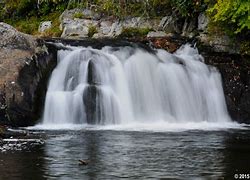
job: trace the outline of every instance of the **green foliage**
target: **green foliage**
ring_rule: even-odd
[[[98,32],[96,26],[90,25],[88,28],[88,37],[93,37],[94,34]]]
[[[198,12],[199,13],[205,10],[206,8],[206,4],[202,1],[204,0],[172,0],[171,3],[173,7],[180,15],[184,17],[189,16],[189,17],[196,16]]]
[[[40,2],[36,0],[3,0],[2,5],[4,6],[3,7],[0,12],[0,17],[1,15],[3,19],[9,18],[16,19],[23,19],[27,17],[31,17],[33,16],[38,17],[46,15],[55,11],[57,11],[61,12],[65,10],[67,6],[67,0],[40,0]]]
[[[48,37],[60,37],[62,33],[62,32],[59,27],[60,26],[60,22],[59,19],[60,13],[56,12],[52,13],[50,13],[50,14],[41,18],[40,21],[45,21],[52,20],[52,27],[41,34],[41,36]]]
[[[125,28],[123,29],[121,34],[120,37],[129,37],[127,38],[136,37],[144,37],[151,31],[153,30],[149,28],[135,28],[131,27],[129,28]]]
[[[215,5],[208,9],[209,14],[212,16],[213,21],[223,25],[225,27],[224,29],[234,32],[236,34],[241,32],[244,30],[250,30],[250,1],[248,0],[218,0],[215,4]]]
[[[59,28],[60,23],[59,20],[60,13],[56,12],[55,13],[51,13],[45,16],[39,17],[31,16],[33,17],[22,19],[6,19],[6,21],[5,22],[13,26],[18,30],[25,33],[35,35],[39,35],[47,37],[59,37],[61,34],[62,33],[60,29]],[[38,33],[38,28],[41,22],[43,21],[47,21],[50,20],[52,21],[52,27],[41,34]]]
[[[241,41],[240,48],[240,50],[241,54],[250,56],[250,41],[244,40],[246,41]]]
[[[65,9],[77,8],[87,8],[99,12],[99,13],[123,19],[129,16],[160,17],[174,13],[184,18],[188,17],[193,18],[197,17],[199,13],[205,11],[208,5],[210,7],[207,12],[209,13],[213,22],[209,24],[212,30],[220,31],[222,27],[224,32],[225,31],[237,34],[250,30],[250,0],[171,0],[141,0],[137,1],[121,0],[38,0],[0,0],[0,21],[4,21],[13,25],[23,32],[35,34],[41,21],[52,20],[52,28],[48,34],[55,34],[59,35],[61,33],[59,29],[55,24],[59,25],[58,18]],[[143,35],[147,33],[135,28],[123,29],[123,34],[128,36]],[[77,13],[73,16],[76,18],[87,18],[81,13]],[[92,36],[94,31],[94,27],[90,27],[90,36]]]
[[[15,27],[17,30],[25,33],[34,35],[37,34],[38,29],[40,22],[36,17],[33,17],[28,20],[27,19],[15,20],[10,19],[6,20],[7,23]]]
[[[150,10],[150,14],[154,15],[155,16],[160,16],[164,15],[167,11],[170,12],[172,12],[171,1],[172,0],[149,0],[149,4],[151,8]]]
[[[34,10],[36,7],[36,0],[21,0],[18,4],[16,11],[17,15],[20,16],[24,16],[28,13],[26,12],[29,12],[28,15],[32,15],[35,14]]]
[[[107,15],[110,15],[121,18],[121,19],[127,16],[142,16],[146,15],[150,17],[161,16],[169,12],[171,12],[170,0],[156,0],[138,1],[116,0],[82,0],[77,2],[75,1],[69,1],[68,6],[69,10],[71,8],[80,7],[89,8]]]
[[[60,37],[62,33],[63,32],[59,29],[60,28],[52,25],[52,28],[45,30],[46,31],[42,33],[41,36],[44,37]]]

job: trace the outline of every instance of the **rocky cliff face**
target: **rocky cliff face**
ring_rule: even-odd
[[[38,40],[31,36],[19,32],[7,24],[0,23],[0,102],[0,123],[5,124],[9,124],[15,126],[25,126],[34,124],[41,116],[46,92],[47,84],[49,76],[56,64],[57,49],[58,47],[42,42],[44,40]],[[166,49],[170,52],[174,52],[178,47],[187,42],[193,43],[197,42],[198,47],[201,53],[205,58],[206,63],[217,67],[220,71],[222,75],[225,95],[229,111],[233,119],[241,122],[250,123],[250,92],[249,88],[250,84],[250,65],[246,62],[250,62],[250,57],[241,55],[233,48],[236,46],[230,46],[223,41],[218,41],[214,45],[212,39],[202,39],[199,37],[195,40],[180,36],[166,35],[159,37],[150,36],[146,38],[134,38],[126,40],[116,39],[86,39],[82,40],[62,39],[50,39],[47,41],[61,42],[65,44],[87,46],[91,46],[96,48],[100,48],[106,45],[116,46],[129,45],[134,42],[150,51],[149,46]]]
[[[53,59],[53,55],[48,53],[45,47],[40,46],[36,40],[31,36],[19,32],[12,27],[4,23],[0,23],[0,78],[0,123],[5,124],[10,124],[16,126],[24,126],[32,124],[39,117],[46,90],[46,85],[47,75],[56,63],[56,59]]]
[[[201,48],[201,52],[203,55],[207,64],[217,67],[220,72],[222,76],[223,86],[227,104],[229,112],[233,120],[240,122],[246,123],[250,123],[250,56],[243,56],[238,54],[220,53]]]

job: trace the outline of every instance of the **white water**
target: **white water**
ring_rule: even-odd
[[[114,48],[106,47],[100,50],[90,48],[74,47],[69,50],[62,50],[58,52],[58,64],[52,74],[47,93],[44,114],[42,124],[38,126],[48,129],[71,127],[87,124],[105,125],[110,128],[116,127],[121,129],[142,127],[140,129],[175,129],[179,127],[190,129],[224,127],[232,128],[231,120],[228,114],[225,102],[220,75],[214,67],[210,67],[204,64],[202,56],[198,54],[198,50],[186,45],[179,49],[176,53],[171,54],[163,50],[157,50],[155,54],[147,52],[139,48],[129,47]]]

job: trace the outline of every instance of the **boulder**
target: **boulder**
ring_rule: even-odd
[[[100,24],[100,30],[99,30],[101,33],[102,34],[105,36],[105,35],[109,35],[111,33],[113,22],[111,21],[102,21]]]
[[[1,22],[0,23],[0,37],[1,41],[0,42],[0,46],[1,50],[6,49],[12,49],[29,50],[34,51],[34,49],[37,45],[36,42],[32,36],[25,34],[19,32],[11,26],[5,23]]]
[[[240,50],[239,45],[237,42],[233,42],[230,38],[229,36],[225,35],[210,34],[206,34],[202,33],[197,37],[202,44],[206,46],[208,46],[212,48],[214,52],[224,52],[230,54],[240,54]]]
[[[40,100],[44,98],[44,90],[46,93],[46,81],[44,87],[41,83],[46,79],[45,77],[48,72],[48,67],[56,64],[56,58],[54,63],[52,63],[53,58],[47,52],[45,47],[39,45],[36,39],[31,36],[21,33],[8,24],[0,23],[0,78],[0,123],[5,124],[7,123],[14,126],[24,126],[32,124],[40,115],[37,109],[41,108],[40,104]]]
[[[207,28],[209,21],[208,17],[204,14],[206,13],[201,13],[200,15],[199,13],[198,20],[198,29],[199,31],[203,31],[206,32],[207,30]]]
[[[98,13],[94,11],[87,9],[76,8],[74,9],[66,10],[62,13],[60,17],[60,21],[63,22],[65,20],[74,19],[76,14],[81,13],[83,17],[83,19],[87,19],[98,20],[101,18],[101,14]]]
[[[116,21],[112,24],[111,31],[108,35],[110,37],[114,37],[119,36],[122,32],[123,29],[122,22]]]
[[[61,25],[60,23],[60,28],[63,32],[61,36],[61,37],[65,38],[74,36],[81,37],[88,37],[88,32],[89,26],[97,26],[98,24],[98,20],[99,20],[101,16],[97,13],[87,9],[83,9],[77,8],[76,9],[66,10],[61,14],[60,19]],[[78,13],[79,13],[83,14],[81,18],[77,18],[74,16]]]
[[[182,32],[182,36],[189,37],[189,38],[193,38],[195,35],[195,31],[197,28],[196,23],[196,19],[194,18],[186,18],[183,25]]]
[[[162,18],[159,24],[158,29],[159,30],[163,31],[167,33],[175,33],[180,34],[181,32],[181,30],[177,22],[178,20],[178,18],[173,15],[169,16],[166,16]]]
[[[43,32],[51,28],[52,26],[52,21],[44,21],[40,23],[38,31],[41,32]]]
[[[61,37],[65,38],[74,36],[81,37],[88,37],[88,33],[90,25],[91,26],[96,26],[97,28],[98,22],[94,20],[84,19],[76,19],[74,20],[68,20],[68,21],[64,23],[63,28],[64,26],[63,32],[61,36]]]

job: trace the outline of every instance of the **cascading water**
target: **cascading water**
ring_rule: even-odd
[[[52,74],[47,93],[43,120],[43,124],[98,124],[102,125],[113,124],[146,123],[153,124],[157,122],[179,123],[192,122],[229,122],[230,118],[227,111],[222,87],[220,74],[215,68],[205,65],[202,58],[197,49],[191,48],[190,45],[184,45],[176,53],[171,54],[163,50],[157,50],[153,53],[148,52],[140,48],[130,47],[121,47],[117,48],[105,47],[100,50],[91,48],[71,47],[71,50],[60,50],[58,53],[58,64]]]

